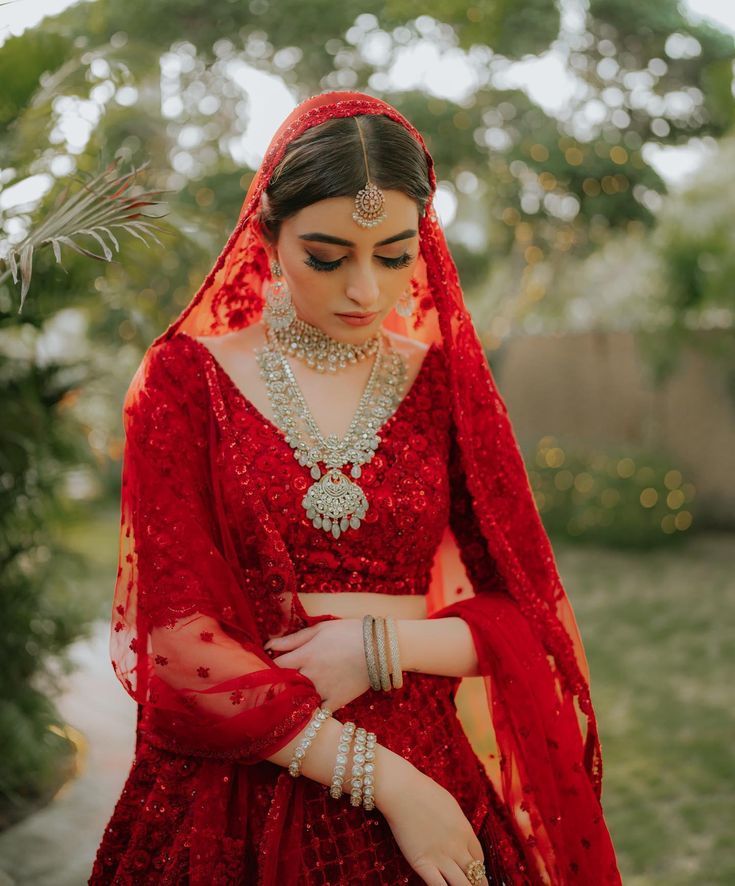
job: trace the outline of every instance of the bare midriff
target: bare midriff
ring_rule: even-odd
[[[427,617],[427,606],[426,595],[396,595],[361,592],[342,592],[336,593],[314,592],[303,592],[299,594],[299,599],[305,611],[311,616],[330,614],[343,618],[361,618],[367,614],[378,616],[391,616],[404,619],[423,619]]]

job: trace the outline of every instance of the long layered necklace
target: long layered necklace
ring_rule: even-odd
[[[297,461],[309,469],[314,482],[303,497],[302,504],[314,527],[332,535],[336,540],[346,529],[358,529],[369,507],[365,493],[355,481],[362,475],[362,466],[370,462],[381,441],[379,430],[399,404],[408,370],[404,358],[391,348],[386,355],[382,336],[377,337],[376,355],[369,378],[349,428],[341,441],[335,433],[324,437],[315,420],[291,369],[284,346],[265,323],[266,344],[254,352],[266,387],[277,425],[283,431]],[[342,471],[347,464],[351,465],[348,476]]]

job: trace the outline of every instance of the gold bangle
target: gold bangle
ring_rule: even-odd
[[[391,663],[391,670],[393,689],[401,688],[403,684],[403,677],[400,662],[398,639],[395,621],[392,616],[387,616],[385,620],[389,643]]]
[[[385,617],[375,617],[375,627],[380,675],[380,680],[381,686],[384,691],[390,691],[392,687],[388,666],[388,662],[386,653],[385,630]]]
[[[368,614],[363,617],[363,633],[364,649],[367,665],[368,674],[370,683],[372,689],[377,691],[381,689],[381,683],[377,668],[375,657],[375,652],[372,640],[374,616]]]

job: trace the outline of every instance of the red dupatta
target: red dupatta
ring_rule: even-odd
[[[186,309],[148,349],[126,395],[120,562],[114,600],[111,653],[117,677],[140,706],[139,732],[151,742],[174,751],[251,764],[269,757],[300,732],[321,700],[312,682],[298,671],[277,666],[261,648],[267,637],[291,632],[313,622],[299,603],[292,561],[249,477],[247,453],[241,455],[242,496],[254,518],[247,529],[227,525],[214,448],[220,432],[216,379],[205,372],[192,389],[181,390],[169,344],[178,333],[215,336],[240,329],[259,319],[270,271],[256,218],[262,193],[290,141],[310,127],[336,116],[383,113],[406,128],[425,150],[433,193],[419,222],[420,252],[412,282],[417,310],[407,322],[392,311],[385,325],[396,331],[443,347],[451,394],[454,436],[453,480],[467,505],[457,519],[462,538],[447,530],[434,564],[429,609],[431,618],[458,615],[468,622],[474,639],[499,761],[492,779],[532,863],[531,883],[620,883],[613,848],[600,805],[602,770],[601,752],[583,644],[536,506],[509,418],[464,301],[457,271],[433,206],[437,173],[421,135],[394,107],[368,94],[337,91],[315,95],[297,106],[279,127],[247,192],[237,224],[212,269]],[[284,772],[279,776],[274,807],[262,845],[260,883],[283,886],[298,869],[301,781]],[[252,568],[243,569],[235,550],[238,543],[252,554]],[[587,726],[583,738],[575,702]],[[207,667],[199,665],[206,645]],[[466,593],[457,600],[458,583]]]

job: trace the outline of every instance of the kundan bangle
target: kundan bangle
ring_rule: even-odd
[[[321,706],[316,708],[310,723],[306,728],[304,736],[301,740],[296,748],[292,759],[289,764],[288,769],[289,773],[295,778],[301,774],[301,764],[306,752],[311,744],[312,739],[315,737],[323,721],[327,719],[331,715],[331,711],[325,707]]]
[[[344,723],[340,737],[330,789],[330,796],[336,799],[341,799],[343,791],[342,788],[351,744],[354,736],[356,726],[354,722],[350,721]]]
[[[381,682],[376,663],[375,650],[373,644],[373,624],[375,620],[374,616],[367,614],[363,618],[363,642],[370,684],[372,689],[377,691],[381,689]]]
[[[368,732],[362,727],[357,727],[354,740],[354,745],[350,803],[354,806],[362,805],[369,810],[374,808],[374,796],[375,746],[376,736],[374,732]]]
[[[402,688],[403,683],[402,670],[400,664],[399,650],[397,632],[394,618],[388,615],[385,619],[386,630],[388,637],[390,651],[392,684],[394,689]]]
[[[366,749],[364,755],[365,759],[363,781],[363,808],[369,811],[374,808],[374,785],[375,763],[376,758],[375,753],[376,736],[374,732],[367,732],[366,739]]]
[[[377,645],[379,668],[379,673],[381,686],[384,691],[390,691],[392,687],[388,666],[388,662],[386,652],[385,617],[375,617],[375,629]]]

